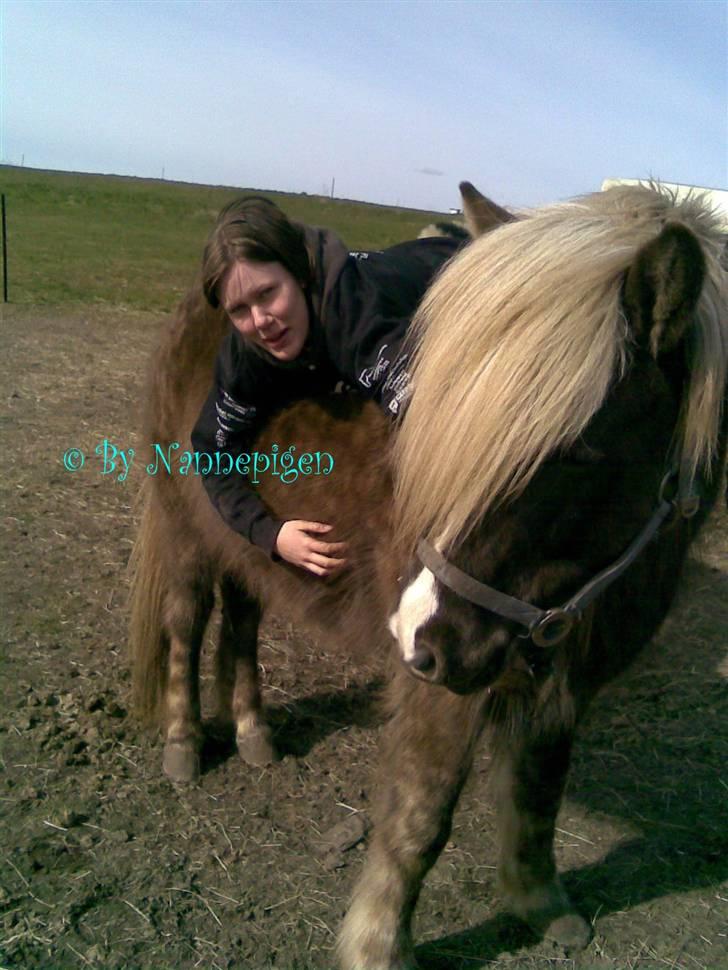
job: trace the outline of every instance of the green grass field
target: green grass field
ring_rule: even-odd
[[[217,187],[124,177],[52,172],[0,165],[0,191],[6,195],[8,247],[9,302],[17,304],[103,304],[150,310],[171,310],[194,278],[206,236],[219,209],[234,196],[249,193],[263,194],[275,200],[291,218],[336,230],[353,250],[381,248],[416,236],[420,229],[437,214],[303,195],[289,195],[244,188]]]

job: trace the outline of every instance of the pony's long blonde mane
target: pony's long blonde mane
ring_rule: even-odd
[[[621,187],[536,211],[475,240],[442,274],[423,301],[412,328],[417,347],[413,372],[414,393],[395,444],[396,512],[398,539],[410,548],[421,537],[429,537],[450,549],[489,509],[522,491],[547,456],[572,444],[600,408],[614,379],[622,373],[629,360],[629,336],[621,305],[622,278],[641,247],[656,237],[667,222],[679,222],[695,232],[706,258],[707,274],[696,317],[690,384],[682,419],[683,452],[694,470],[707,465],[716,446],[728,356],[727,277],[720,263],[724,240],[718,220],[698,197],[677,202],[671,192],[655,187]]]

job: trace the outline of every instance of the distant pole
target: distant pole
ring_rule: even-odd
[[[335,178],[332,178],[331,189],[331,198],[333,201],[334,196]]]
[[[165,176],[165,170],[164,165],[162,168],[161,179],[164,180]]]
[[[4,192],[1,197],[2,225],[2,248],[3,270],[3,297],[4,303],[8,303],[8,284],[7,261],[7,241],[6,218],[6,197]]]

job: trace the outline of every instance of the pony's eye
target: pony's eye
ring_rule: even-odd
[[[583,440],[578,440],[569,450],[565,455],[566,460],[581,465],[591,465],[596,464],[604,458],[603,452],[586,444]]]
[[[567,465],[593,465],[598,463],[606,457],[603,452],[587,444],[584,440],[580,438],[572,445],[567,449],[553,453],[549,458],[547,463],[557,463],[562,466]]]

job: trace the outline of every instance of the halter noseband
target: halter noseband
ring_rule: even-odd
[[[439,581],[458,595],[477,605],[525,627],[532,642],[539,647],[550,647],[562,641],[581,618],[583,610],[611,585],[637,558],[668,518],[675,513],[684,518],[691,518],[698,510],[700,502],[684,463],[678,460],[672,463],[660,486],[657,507],[645,526],[618,559],[599,572],[562,606],[545,610],[506,594],[478,581],[453,565],[425,539],[418,543],[417,554],[423,565],[432,572]]]

